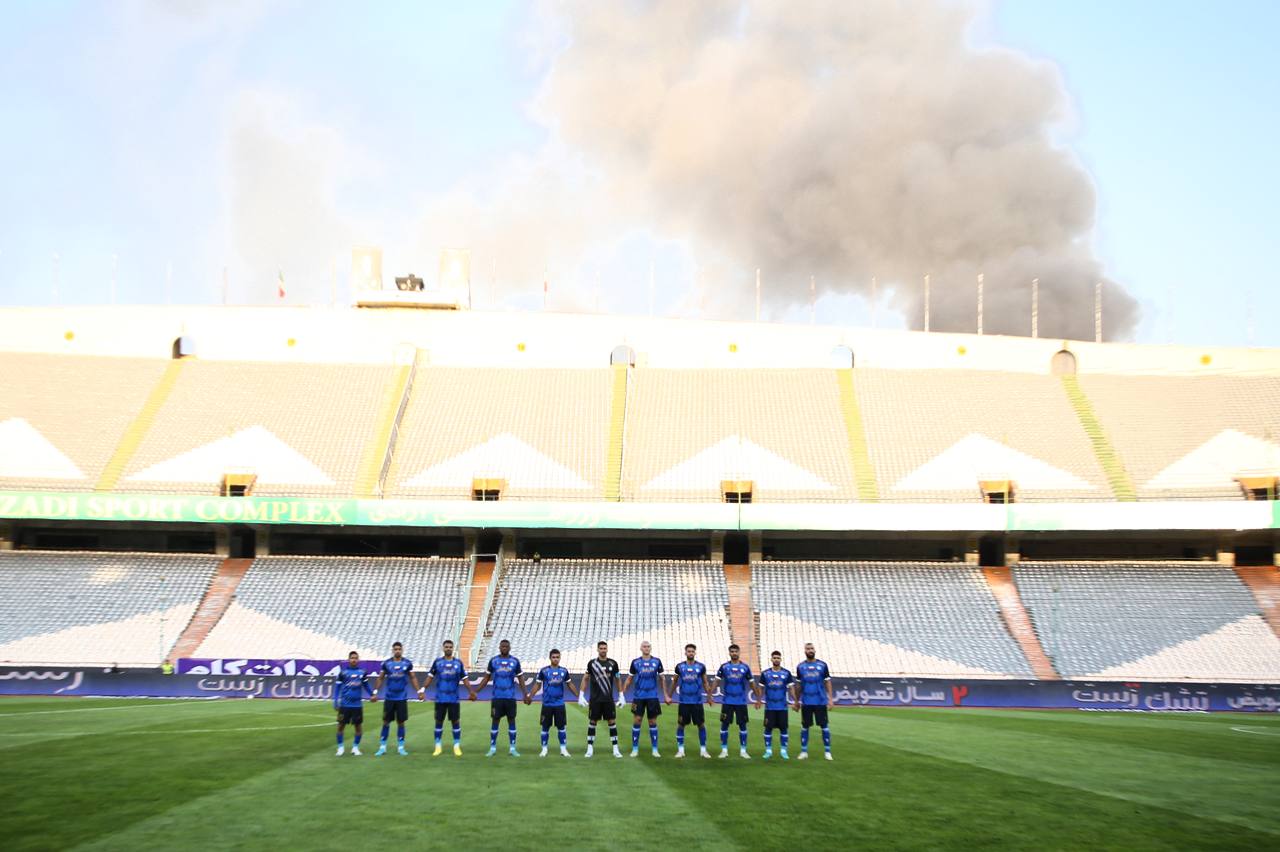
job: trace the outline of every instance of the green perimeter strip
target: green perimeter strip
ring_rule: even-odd
[[[1065,375],[1061,377],[1064,389],[1084,431],[1092,444],[1094,452],[1106,475],[1115,498],[1119,501],[1136,501],[1136,491],[1130,477],[1117,453],[1111,444],[1076,376],[1072,375]]]
[[[80,492],[0,492],[0,519],[169,523],[238,523],[368,527],[658,530],[965,531],[1247,530],[1280,528],[1280,507],[1261,501],[1116,502],[1006,505],[978,504],[819,503],[765,504],[498,501],[494,502],[274,497],[221,497]]]
[[[852,369],[837,370],[837,380],[841,401],[841,409],[846,428],[851,462],[856,482],[858,500],[866,502],[877,502],[879,498],[877,478],[874,467],[870,460],[864,427],[854,385],[854,374]]]

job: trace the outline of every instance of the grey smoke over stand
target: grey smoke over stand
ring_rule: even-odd
[[[986,332],[1029,334],[1032,279],[1038,277],[1040,335],[1092,339],[1094,282],[1107,279],[1089,244],[1097,204],[1091,180],[1071,152],[1056,144],[1051,133],[1068,116],[1068,101],[1055,67],[1006,49],[973,47],[968,34],[981,6],[939,0],[806,3],[660,0],[654,3],[571,3],[548,8],[565,41],[545,80],[537,108],[562,141],[601,176],[603,192],[666,236],[689,239],[699,262],[702,298],[721,308],[751,305],[754,267],[763,268],[765,305],[780,310],[807,303],[810,274],[824,293],[868,292],[874,275],[913,328],[923,324],[923,274],[932,276],[931,328],[970,331],[975,329],[976,276],[984,273]],[[1116,283],[1104,287],[1107,336],[1126,337],[1137,319],[1137,303]]]

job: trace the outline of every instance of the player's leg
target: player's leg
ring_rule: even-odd
[[[362,735],[363,709],[354,711],[353,725],[354,731],[353,744],[351,753],[356,756],[361,755],[360,746]]]
[[[557,708],[554,714],[554,720],[557,730],[557,735],[561,756],[570,756],[567,747],[567,731],[566,708],[562,706]]]
[[[437,701],[434,703],[433,710],[434,721],[433,730],[433,738],[434,742],[433,751],[433,756],[439,756],[442,752],[443,723],[447,712],[447,705]]]
[[[545,757],[547,753],[549,735],[552,719],[552,715],[549,708],[543,707],[540,714],[540,746],[541,744],[540,756]]]
[[[676,737],[677,747],[676,758],[684,757],[686,711],[684,705],[679,705],[676,730]]]
[[[777,716],[777,724],[779,732],[781,751],[780,755],[783,760],[789,759],[788,749],[789,743],[789,718],[785,709]]]
[[[496,752],[496,746],[499,729],[499,724],[501,717],[499,699],[491,699],[491,717],[490,744],[488,756],[493,756]]]
[[[608,701],[606,711],[606,719],[608,723],[610,738],[614,757],[622,757],[619,748],[619,740],[615,706],[612,701]]]
[[[598,722],[601,717],[597,705],[593,702],[589,708],[588,715],[587,738],[586,737],[587,748],[584,756],[589,757],[593,756],[594,744]]]
[[[448,717],[451,724],[453,740],[453,751],[456,756],[460,757],[462,754],[461,745],[460,704],[455,702],[448,705]]]
[[[384,700],[382,722],[379,739],[379,748],[375,756],[385,754],[386,746],[393,714],[392,702]]]
[[[633,707],[632,747],[631,756],[634,757],[638,755],[639,742],[642,725],[641,704],[637,701]]]
[[[513,698],[508,705],[507,714],[507,724],[509,743],[509,754],[515,757],[519,756],[516,746],[517,735],[516,720],[516,704]]]
[[[829,724],[828,709],[826,706],[819,708],[819,721],[821,728],[824,750],[824,757],[828,760],[832,760],[831,745],[831,734]]]
[[[658,716],[661,715],[661,706],[657,699],[652,699],[646,702],[646,712],[648,717],[651,752],[654,757],[660,757],[658,747],[659,738],[658,721]]]
[[[396,714],[397,730],[397,744],[398,752],[402,755],[408,754],[405,748],[406,726],[408,715],[408,700],[397,702]]]
[[[725,759],[728,755],[728,747],[729,729],[731,717],[730,705],[722,705],[720,717],[720,742],[721,748],[720,757]]]
[[[772,758],[772,746],[773,738],[771,712],[766,710],[763,725],[763,736],[765,748],[763,755],[764,760]]]
[[[345,752],[344,740],[346,723],[343,718],[339,718],[337,725],[336,741],[337,745],[336,756],[342,756]]]
[[[740,757],[744,758],[748,757],[747,749],[748,733],[748,717],[747,708],[744,704],[736,708],[740,750]]]
[[[813,707],[802,705],[801,710],[801,751],[799,757],[802,760],[807,759],[810,729],[813,721]]]

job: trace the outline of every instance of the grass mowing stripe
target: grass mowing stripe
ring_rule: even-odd
[[[990,726],[969,730],[908,715],[899,710],[876,714],[860,712],[855,737],[902,750],[969,764],[991,770],[1191,814],[1209,820],[1218,820],[1273,834],[1280,834],[1280,817],[1274,791],[1274,764],[1280,753],[1273,753],[1271,768],[1125,746],[1114,742],[1089,743],[1065,736],[999,729],[997,717]]]

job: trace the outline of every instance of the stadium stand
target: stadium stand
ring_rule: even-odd
[[[318,496],[353,494],[363,447],[375,437],[378,414],[387,383],[396,375],[390,366],[187,361],[172,390],[119,481],[119,490],[206,494],[217,494],[225,471],[243,469],[258,475],[253,494],[260,496],[287,495]]]
[[[803,658],[803,644],[812,640],[834,674],[850,676],[955,676],[986,677],[1031,676],[1030,666],[1001,621],[997,605],[977,567],[954,563],[831,562],[827,561],[779,562],[753,562],[754,603],[760,614],[760,644],[762,660],[773,650],[781,650],[788,666]]]
[[[635,369],[629,391],[621,493],[626,500],[695,500],[719,502],[721,480],[753,480],[753,502],[849,501],[858,499],[835,370],[675,370]]]
[[[690,641],[699,646],[701,658],[710,665],[724,656],[731,637],[727,615],[728,595],[721,567],[707,561],[657,560],[514,559],[504,563],[478,666],[495,653],[499,640],[508,638],[527,671],[546,664],[549,649],[559,647],[566,666],[579,672],[596,652],[596,642],[603,640],[610,643],[610,654],[625,669],[638,652],[639,642],[649,640],[669,671],[684,657],[683,646]]]
[[[211,556],[167,555],[132,553],[93,553],[0,551],[0,661],[30,664],[87,665],[158,665],[186,626],[219,560]]]
[[[1280,475],[1280,377],[1236,375],[1202,376],[1161,376],[1081,375],[1078,380],[1132,477],[1140,499],[1240,499],[1243,492],[1233,478],[1248,471]]]
[[[1185,679],[1260,682],[1280,680],[1280,641],[1266,624],[1248,590],[1229,568],[1217,564],[1181,562],[1135,564],[1114,562],[1048,563],[1024,561],[1011,570],[1046,651],[1063,677],[1114,679],[1163,680]]]
[[[381,659],[389,654],[391,641],[404,641],[406,655],[415,660],[432,660],[443,638],[457,638],[460,607],[465,597],[469,563],[467,559],[450,558],[428,559],[276,556],[257,558],[239,585],[234,602],[199,647],[196,657],[236,657],[342,659],[353,649],[367,659]]]
[[[1017,500],[1112,500],[1106,477],[1057,377],[1043,375],[952,370],[895,370],[871,368],[855,370],[857,392],[872,462],[876,468],[881,501],[982,501],[979,480],[1014,480]]]
[[[494,478],[507,480],[502,499],[602,500],[609,433],[611,373],[608,369],[542,369],[420,368],[401,428],[385,491],[389,496],[470,499],[473,478]]]
[[[93,489],[119,442],[168,366],[166,360],[21,353],[2,353],[0,361],[0,489],[84,491]]]

